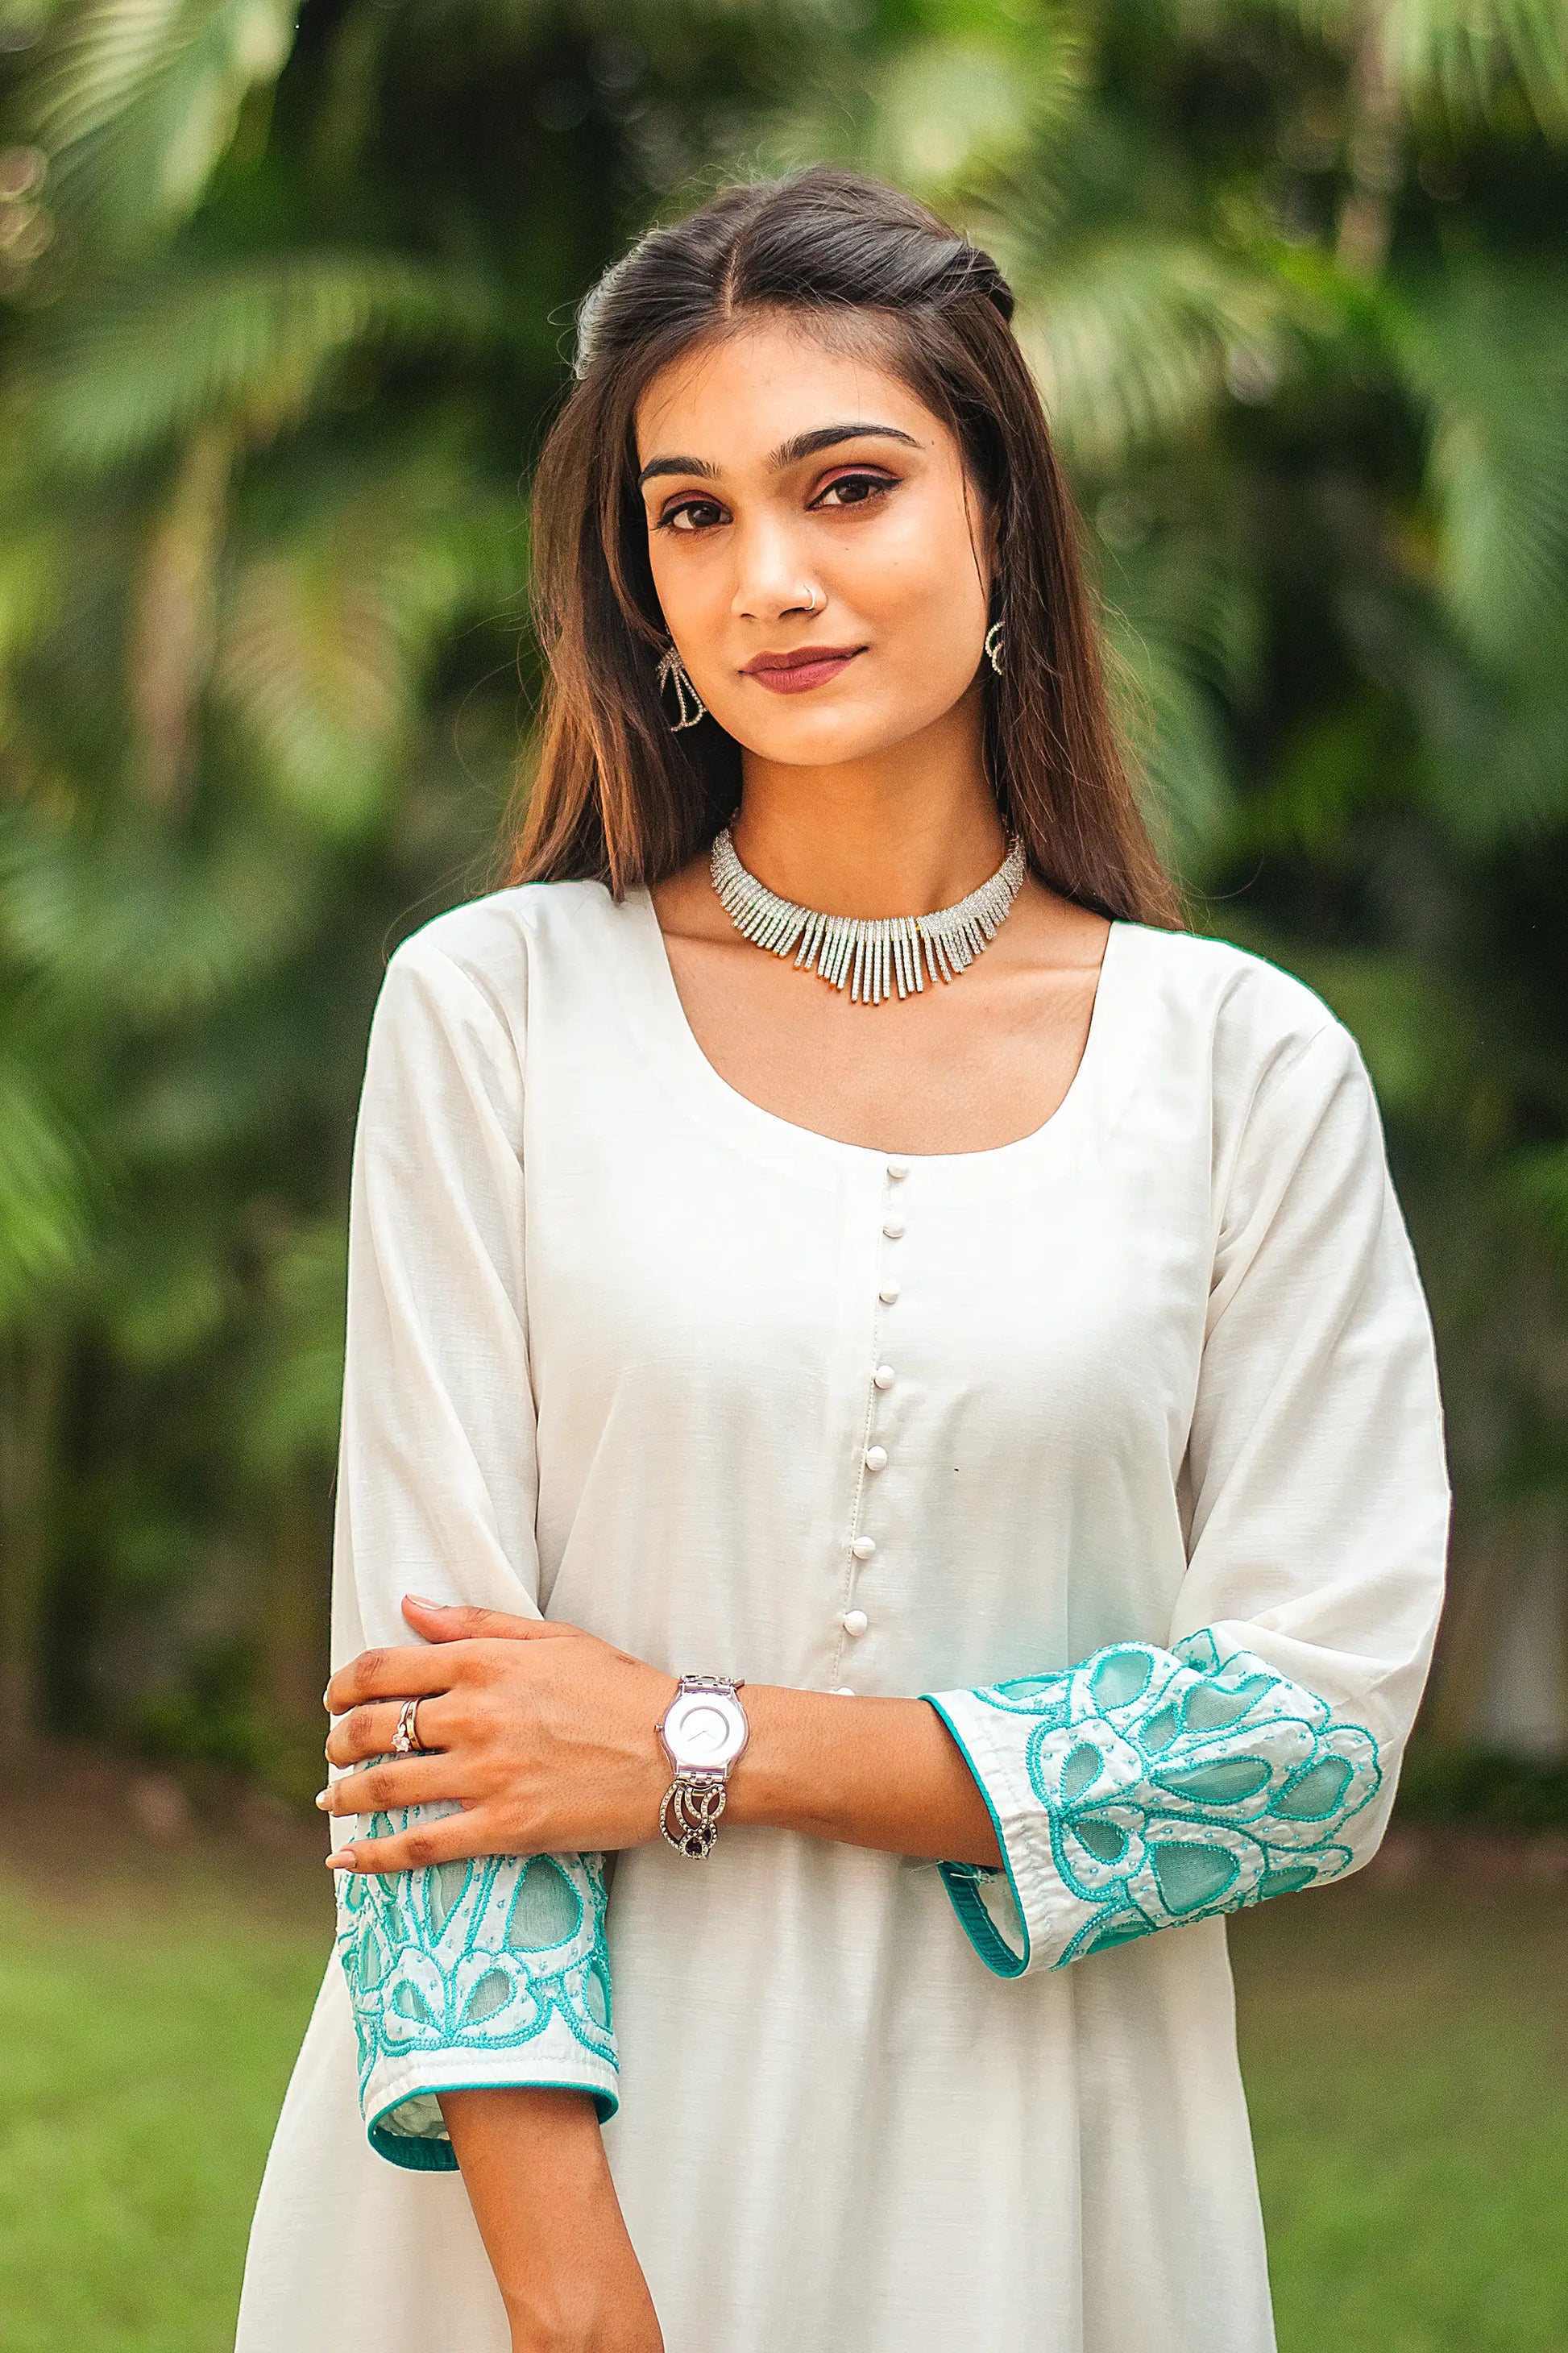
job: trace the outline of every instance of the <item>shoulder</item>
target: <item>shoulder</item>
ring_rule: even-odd
[[[383,984],[383,1001],[434,993],[450,999],[479,998],[503,1028],[521,1039],[529,1009],[531,987],[543,970],[589,955],[623,913],[604,885],[591,881],[506,885],[454,906],[424,923],[404,939],[389,958]]]
[[[1245,1103],[1275,1088],[1298,1066],[1350,1071],[1361,1067],[1355,1039],[1323,998],[1304,981],[1263,955],[1215,936],[1125,923],[1135,975],[1158,1027],[1169,1035],[1172,1049],[1203,1056],[1217,1094]]]

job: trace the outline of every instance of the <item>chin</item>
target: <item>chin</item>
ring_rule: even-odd
[[[826,766],[874,757],[904,741],[940,714],[921,712],[911,723],[908,709],[897,712],[837,712],[825,708],[814,712],[784,710],[776,723],[760,725],[755,711],[747,712],[744,725],[726,728],[744,749],[758,757],[786,765]],[[714,712],[722,726],[725,723],[721,713]]]

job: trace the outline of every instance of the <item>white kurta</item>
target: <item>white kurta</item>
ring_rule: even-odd
[[[1449,1498],[1430,1326],[1359,1051],[1319,998],[1272,965],[1221,943],[1119,923],[1110,930],[1085,1055],[1064,1103],[1038,1132],[996,1150],[889,1161],[764,1113],[719,1078],[686,1023],[649,897],[571,884],[505,889],[437,918],[393,956],[374,1021],[355,1145],[332,1657],[407,1640],[405,1590],[571,1620],[675,1672],[932,1699],[970,1758],[1005,1840],[1006,1871],[937,1865],[731,1823],[701,1863],[657,1840],[616,1856],[502,1861],[342,1886],[340,1933],[282,2115],[256,2213],[237,2345],[248,2353],[506,2353],[507,2329],[432,2091],[473,2083],[573,2082],[596,2094],[616,2185],[672,2353],[1264,2353],[1273,2343],[1261,2224],[1235,2039],[1224,1913],[1352,1870],[1381,1837],[1439,1614]]]

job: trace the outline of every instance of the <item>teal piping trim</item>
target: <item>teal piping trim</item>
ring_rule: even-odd
[[[618,2112],[618,2096],[612,2091],[568,2080],[531,2079],[526,2085],[500,2086],[492,2080],[478,2082],[452,2082],[421,2086],[402,2092],[367,2120],[367,2136],[371,2148],[397,2168],[418,2172],[454,2172],[460,2169],[450,2139],[444,2136],[417,2136],[391,2133],[382,2129],[383,2119],[411,2100],[450,2091],[505,2088],[561,2088],[590,2092],[601,2126]]]
[[[979,1894],[978,1878],[982,1875],[994,1876],[996,1867],[940,1861],[939,1872],[958,1919],[979,1957],[992,1972],[1006,1978],[1020,1976],[1028,1968],[1031,1946],[1027,1919],[1014,1873],[1003,1829],[986,1783],[951,1715],[934,1694],[920,1694],[940,1717],[963,1757],[989,1812],[1024,1939],[1022,1955],[1005,1942]]]

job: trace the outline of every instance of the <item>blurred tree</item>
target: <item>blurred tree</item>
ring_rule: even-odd
[[[1153,814],[1201,920],[1303,973],[1352,1024],[1373,1068],[1439,1324],[1460,1505],[1456,1589],[1432,1719],[1450,1741],[1475,1735],[1507,1592],[1561,1532],[1568,1470],[1568,366],[1563,249],[1568,31],[1558,0],[778,0],[765,10],[726,0],[313,0],[299,21],[272,0],[0,0],[0,1687],[10,1715],[226,1758],[301,1788],[317,1768],[349,1137],[370,1000],[395,937],[489,881],[535,665],[526,628],[526,466],[563,376],[573,304],[637,226],[726,176],[833,154],[863,162],[941,203],[998,250],[1084,509]]]

